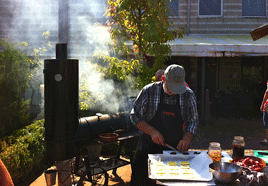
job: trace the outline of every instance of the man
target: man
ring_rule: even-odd
[[[162,81],[162,75],[164,74],[165,70],[163,69],[159,69],[155,74],[155,80],[158,81]]]
[[[163,151],[165,143],[170,145],[182,152],[187,151],[196,131],[198,123],[198,116],[196,98],[192,90],[185,85],[185,72],[183,67],[179,65],[174,64],[167,67],[161,81],[152,83],[144,87],[140,92],[133,105],[130,118],[132,123],[143,132],[136,151],[134,162],[132,168],[132,175],[131,186],[150,185],[152,184],[148,177],[148,154],[153,154],[162,153]],[[186,123],[184,131],[183,129],[183,123]]]

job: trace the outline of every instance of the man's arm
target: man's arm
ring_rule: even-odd
[[[187,151],[190,145],[191,140],[192,141],[197,128],[198,122],[198,113],[197,109],[196,98],[194,94],[193,93],[190,95],[189,102],[189,107],[185,109],[183,113],[186,124],[183,138],[179,143],[177,146],[177,149],[182,152],[183,152]]]
[[[185,132],[182,140],[186,141],[190,143],[193,139],[194,135],[193,134],[189,132]]]
[[[139,129],[144,133],[145,133],[151,136],[153,142],[159,145],[163,145],[164,147],[164,143],[165,143],[163,135],[157,130],[146,122],[144,121],[142,121],[138,123],[137,122],[136,127]]]

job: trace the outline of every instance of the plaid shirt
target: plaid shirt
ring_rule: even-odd
[[[131,110],[130,121],[135,125],[140,122],[143,121],[149,122],[154,116],[157,110],[158,105],[160,101],[160,93],[163,88],[163,84],[161,81],[159,82],[152,83],[144,87],[140,92],[137,98],[133,104],[133,109]],[[176,105],[179,97],[179,103],[181,110],[182,119],[186,123],[185,127],[185,131],[195,134],[197,128],[198,122],[198,114],[197,109],[196,98],[194,92],[189,88],[187,88],[185,93],[180,95],[172,95],[164,94],[163,102],[166,104]]]

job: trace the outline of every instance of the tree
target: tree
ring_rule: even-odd
[[[151,78],[158,69],[165,67],[164,63],[171,52],[171,47],[167,42],[178,38],[182,38],[186,30],[180,26],[179,30],[174,28],[173,24],[168,17],[168,13],[170,11],[167,0],[108,0],[108,6],[106,14],[109,18],[109,23],[111,35],[114,43],[114,49],[119,54],[134,54],[140,62],[137,79],[138,85],[141,87],[151,81]],[[154,56],[153,68],[149,68],[147,65],[147,55]],[[133,45],[131,48],[126,45],[126,41],[132,41]]]
[[[28,108],[29,102],[24,100],[24,96],[25,92],[29,87],[29,82],[32,76],[30,69],[31,64],[33,63],[31,59],[27,57],[26,53],[22,52],[24,48],[28,44],[24,43],[18,44],[13,44],[9,42],[5,39],[0,40],[0,46],[5,49],[0,53],[0,106],[1,104],[0,111],[0,137],[11,134],[15,130],[23,127],[28,124],[29,120]]]

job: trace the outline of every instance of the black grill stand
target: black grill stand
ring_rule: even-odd
[[[98,180],[96,179],[92,179],[93,176],[97,176],[97,178],[104,176],[104,186],[108,186],[108,182],[109,178],[108,171],[113,170],[112,174],[118,177],[117,172],[116,174],[117,168],[130,164],[132,169],[133,157],[133,151],[136,147],[133,142],[134,139],[139,137],[140,136],[140,132],[139,131],[135,131],[135,132],[123,134],[121,135],[120,133],[118,140],[114,142],[98,142],[104,144],[108,143],[112,143],[119,142],[118,148],[116,156],[105,160],[91,161],[89,157],[88,156],[88,150],[85,148],[81,149],[78,156],[76,157],[75,161],[74,170],[74,174],[80,176],[80,179],[77,186],[83,186],[83,181],[88,181],[92,183],[92,184],[96,184]],[[125,144],[126,146],[127,154],[129,155],[130,161],[127,161],[120,158],[121,152],[122,152],[122,148]],[[80,165],[82,160],[83,166]]]

